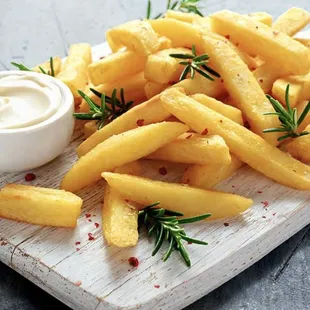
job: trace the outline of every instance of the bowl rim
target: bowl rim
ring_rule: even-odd
[[[8,134],[7,135],[30,133],[42,130],[56,122],[69,112],[71,113],[74,106],[74,99],[71,91],[68,86],[61,81],[51,76],[36,72],[23,71],[13,70],[8,70],[6,71],[0,71],[0,79],[4,77],[12,75],[27,76],[33,76],[45,82],[52,83],[58,87],[60,91],[63,100],[62,105],[52,116],[45,120],[37,124],[30,126],[22,128],[0,129],[0,135]]]

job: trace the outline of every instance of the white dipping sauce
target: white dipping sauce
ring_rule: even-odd
[[[34,76],[24,75],[11,75],[0,79],[0,129],[11,129],[24,128],[41,123],[53,116],[59,109],[62,103],[62,96],[58,86],[50,82],[46,82]]]

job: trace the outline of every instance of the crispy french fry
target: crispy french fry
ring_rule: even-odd
[[[191,48],[194,44],[198,52],[203,52],[202,41],[202,34],[200,30],[192,25],[175,19],[163,18],[165,19],[160,19],[148,20],[147,22],[151,25],[155,32],[162,36],[168,37],[172,42],[172,47],[184,47]]]
[[[281,151],[267,142],[256,134],[214,111],[192,99],[186,96],[177,90],[170,89],[163,92],[160,98],[163,105],[174,115],[180,120],[185,123],[198,133],[203,132],[207,127],[209,134],[216,134],[222,136],[229,147],[230,151],[242,161],[246,163],[256,170],[279,183],[291,187],[299,189],[310,189],[310,167],[297,161],[288,154]]]
[[[302,91],[302,85],[296,82],[294,82],[286,78],[282,79],[279,79],[274,82],[272,89],[272,96],[276,99],[280,101],[284,106],[285,104],[285,95],[286,89],[288,84],[290,84],[289,98],[291,107],[295,107],[300,100],[301,95]]]
[[[227,146],[223,138],[219,136],[215,135],[211,136],[203,136],[191,133],[183,134],[175,140],[159,149],[147,156],[148,159],[152,159],[168,161],[181,163],[198,164],[216,164],[229,165],[231,161],[231,157]]]
[[[147,99],[150,99],[156,95],[160,93],[167,88],[171,86],[172,85],[166,84],[162,84],[151,82],[150,81],[146,83],[144,88],[145,94]]]
[[[219,73],[229,94],[242,112],[249,123],[253,131],[257,134],[261,136],[269,142],[273,144],[277,144],[278,133],[264,134],[263,129],[272,128],[279,126],[279,121],[277,117],[263,114],[269,112],[274,112],[274,109],[255,79],[252,73],[238,55],[226,44],[218,40],[211,37],[207,37],[204,41],[205,48],[211,59],[215,68]]]
[[[272,26],[273,19],[271,15],[265,12],[254,12],[247,15],[249,16],[257,21],[258,21],[270,27]]]
[[[112,136],[117,135],[129,130],[136,128],[140,125],[147,125],[153,123],[160,122],[168,118],[171,114],[162,107],[160,103],[159,96],[156,96],[151,99],[139,105],[134,107],[124,114],[117,118],[107,125],[98,131],[97,131],[85,141],[77,148],[77,153],[79,157],[83,156],[90,151],[96,146]]]
[[[277,31],[285,33],[290,36],[294,35],[310,23],[310,13],[303,9],[294,7],[288,10],[281,15],[274,23],[271,27],[276,31]]]
[[[238,109],[229,105],[223,103],[213,98],[207,96],[203,94],[196,94],[191,96],[192,98],[202,104],[219,113],[232,120],[241,125],[243,125],[243,120],[241,111]]]
[[[236,195],[225,193],[204,190],[179,184],[161,182],[139,177],[106,172],[102,173],[102,177],[107,181],[110,186],[116,190],[125,198],[143,205],[144,206],[159,201],[161,207],[174,211],[182,212],[186,217],[199,215],[205,213],[211,213],[211,220],[219,218],[232,216],[243,212],[249,208],[252,204],[252,200]]]
[[[305,129],[309,124],[310,126],[310,113],[308,113],[305,118],[299,126],[297,130],[299,133],[305,130]],[[302,101],[296,105],[297,112],[298,116],[299,117],[306,107],[310,98],[309,100],[303,101]]]
[[[69,54],[63,66],[62,65],[62,70],[58,73],[56,77],[66,84],[70,89],[75,98],[79,97],[78,90],[83,90],[88,82],[87,68],[91,61],[91,45],[84,43],[79,44],[75,44],[70,46]]]
[[[288,152],[295,158],[305,163],[310,163],[310,134],[302,136],[301,136],[292,140],[286,147]],[[309,125],[304,130],[310,132],[310,125]]]
[[[304,38],[299,38],[295,37],[294,39],[308,48],[310,48],[310,39]]]
[[[103,227],[103,232],[108,244],[120,247],[125,247],[136,246],[138,239],[138,210],[127,202],[124,199],[117,191],[113,189],[107,184],[104,191],[104,203],[102,211]],[[134,161],[114,170],[118,173],[122,173],[134,175],[140,175],[142,168],[138,161]]]
[[[167,11],[165,14],[165,18],[173,19],[188,23],[192,23],[195,21],[200,20],[205,18],[193,13],[186,13],[178,11],[172,10],[167,10]]]
[[[276,32],[271,28],[259,22],[248,16],[243,15],[226,10],[211,14],[211,20],[212,30],[224,36],[229,35],[232,42],[241,44],[243,48],[247,53],[262,56],[266,61],[277,62],[286,70],[288,74],[306,74],[310,68],[310,61],[309,50],[301,44],[285,34],[280,32]]]
[[[144,91],[144,87],[147,81],[144,77],[144,73],[141,72],[129,77],[125,77],[116,81],[109,83],[102,84],[98,86],[94,87],[94,89],[101,93],[105,93],[107,96],[111,96],[112,92],[116,88],[119,92],[122,87],[124,89],[125,97],[126,101],[139,101],[145,97]],[[87,94],[95,103],[100,104],[100,99],[95,94],[90,91]],[[80,106],[81,112],[85,112],[89,111],[89,107],[87,103],[83,100]]]
[[[113,171],[115,168],[146,156],[166,144],[171,142],[184,132],[188,131],[188,126],[175,122],[161,122],[163,123],[153,124],[133,129],[121,134],[113,136],[98,145],[88,153],[79,159],[64,177],[61,184],[61,188],[73,192],[77,191],[99,180],[101,173],[105,171]]]
[[[110,83],[116,81],[125,77],[131,76],[144,70],[145,65],[147,58],[136,53],[132,51],[127,50],[123,51],[119,51],[104,58],[96,62],[92,63],[88,66],[88,74],[91,81],[93,85],[97,86],[104,83]]]
[[[106,38],[109,45],[112,51],[115,52],[119,51],[121,48],[125,47],[129,50],[136,52],[140,55],[147,56],[157,51],[159,46],[158,40],[158,36],[149,24],[145,21],[138,20],[134,20],[118,26],[113,27],[106,32]]]
[[[84,124],[84,138],[86,139],[88,138],[96,132],[98,127],[97,125],[97,121],[89,121]]]
[[[199,188],[210,189],[231,176],[240,168],[244,165],[235,155],[231,155],[231,163],[228,165],[217,164],[197,165],[193,165],[186,170],[182,178],[182,183]]]
[[[77,221],[81,211],[82,199],[71,193],[59,190],[13,184],[7,184],[0,192],[0,217],[40,225],[63,227],[76,227]]]
[[[183,70],[184,70],[184,66],[179,64],[180,60],[172,57],[171,58],[170,54],[189,54],[191,51],[185,48],[170,48],[172,49],[163,50],[148,56],[145,66],[144,73],[146,79],[153,82],[161,84],[168,84],[172,82],[176,82],[179,81],[180,76]]]
[[[172,41],[168,38],[164,36],[159,36],[158,43],[159,44],[158,48],[159,52],[161,50],[172,48]]]
[[[32,68],[33,71],[40,73],[43,72],[40,70],[40,66],[45,72],[51,72],[50,60],[47,60],[47,61]],[[60,57],[59,56],[55,56],[54,58],[53,56],[53,62],[54,74],[56,75],[60,72],[62,64],[62,61]]]

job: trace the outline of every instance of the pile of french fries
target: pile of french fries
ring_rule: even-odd
[[[292,107],[297,107],[300,114],[310,98],[310,55],[309,40],[294,39],[294,35],[310,22],[310,13],[300,8],[292,8],[273,22],[271,16],[264,12],[243,15],[226,10],[204,17],[188,13],[169,11],[161,18],[154,20],[138,20],[114,27],[106,32],[106,38],[113,53],[92,63],[90,45],[80,44],[72,46],[65,64],[57,66],[57,77],[69,86],[76,99],[78,110],[85,112],[90,111],[87,102],[79,97],[78,90],[82,90],[96,103],[100,104],[100,100],[90,88],[111,97],[113,90],[123,88],[127,99],[136,102],[130,110],[98,130],[95,121],[87,122],[84,127],[86,140],[77,148],[78,160],[62,180],[61,189],[71,192],[76,192],[104,178],[103,233],[109,244],[121,247],[134,246],[138,240],[137,223],[139,209],[158,200],[162,208],[183,212],[185,216],[194,216],[204,213],[212,213],[211,220],[235,215],[244,212],[253,204],[251,199],[232,194],[215,191],[214,187],[246,164],[273,180],[286,186],[302,190],[310,190],[310,134],[286,142],[285,151],[279,149],[278,133],[263,133],[263,129],[279,127],[279,118],[264,114],[275,112],[265,94],[270,94],[284,105],[286,84],[291,84],[289,96]],[[184,66],[170,54],[189,54],[194,44],[198,54],[209,54],[210,64],[221,76],[213,81],[198,74],[179,81]],[[146,172],[141,169],[141,159],[189,164],[179,184],[153,180],[142,177]],[[310,113],[300,125],[299,130],[310,129]],[[4,214],[5,206],[0,204],[0,215],[21,220],[18,216],[8,216],[13,209]],[[76,208],[71,212],[76,219]]]

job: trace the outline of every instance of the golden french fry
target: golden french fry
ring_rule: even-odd
[[[241,161],[235,156],[231,154],[231,162],[229,165],[217,164],[193,165],[186,170],[182,178],[182,183],[199,188],[210,189],[231,176],[240,168],[245,164]]]
[[[117,167],[144,157],[177,138],[181,134],[189,130],[188,126],[175,122],[164,122],[153,124],[133,129],[121,134],[113,136],[98,145],[84,156],[79,159],[64,177],[61,184],[61,188],[73,192],[77,191],[99,180],[101,173],[105,171],[112,171]]]
[[[59,79],[67,85],[70,89],[75,98],[80,97],[77,91],[84,89],[87,83],[88,79],[87,68],[91,61],[91,45],[84,43],[74,44],[70,46],[69,54],[63,66],[61,71],[57,74],[56,78]]]
[[[138,210],[123,199],[119,193],[107,184],[104,190],[104,203],[102,211],[103,227],[103,232],[108,244],[120,247],[125,247],[136,246],[138,239]],[[134,175],[140,175],[142,168],[138,161],[135,161],[115,169],[115,172]]]
[[[288,152],[295,158],[305,163],[310,163],[310,134],[302,136],[301,136],[292,140],[286,147]],[[305,129],[305,131],[310,132],[310,125],[308,125]]]
[[[158,36],[149,24],[145,21],[138,20],[134,20],[118,26],[113,27],[106,32],[106,38],[109,45],[112,51],[115,52],[119,51],[121,48],[125,47],[129,50],[133,51],[140,55],[147,56],[157,51],[159,46],[158,40]]]
[[[305,118],[299,126],[297,130],[299,133],[305,130],[305,129],[309,124],[310,126],[310,113],[308,113]],[[308,103],[308,100],[304,101],[302,101],[296,105],[297,112],[298,116],[299,117],[306,107]]]
[[[140,72],[132,76],[123,78],[113,82],[102,84],[93,88],[100,93],[104,93],[108,96],[112,96],[111,95],[114,89],[118,89],[118,95],[121,88],[125,89],[124,90],[125,96],[126,101],[139,101],[145,98],[144,87],[147,81],[144,77],[144,73]],[[87,94],[95,103],[100,104],[100,98],[90,91]],[[89,108],[88,104],[83,100],[80,106],[80,112],[88,112]]]
[[[290,36],[294,35],[310,23],[310,13],[305,10],[301,8],[292,7],[281,15],[274,23],[271,27],[276,31],[277,31],[285,33]]]
[[[40,66],[45,72],[51,72],[51,69],[50,60],[47,60],[47,61],[32,68],[33,71],[40,73],[43,72],[40,70]],[[55,76],[60,72],[62,64],[62,61],[60,57],[59,56],[55,56],[54,58],[53,56],[53,62],[54,74]]]
[[[86,139],[88,138],[96,132],[98,128],[97,123],[97,121],[89,121],[84,124],[84,138]]]
[[[230,95],[249,123],[253,131],[257,134],[261,136],[269,142],[273,144],[277,144],[278,133],[266,134],[262,133],[264,129],[278,127],[280,122],[276,116],[264,115],[264,113],[270,112],[274,112],[274,109],[255,79],[252,73],[238,55],[226,44],[218,40],[211,37],[206,37],[204,44],[206,50],[212,60],[214,66],[221,76],[224,81],[225,87]]]
[[[106,83],[110,83],[116,81],[125,77],[131,76],[144,70],[145,65],[147,58],[136,53],[132,51],[126,50],[124,51],[119,51],[104,58],[96,62],[92,63],[88,66],[88,74],[91,81],[95,86]]]
[[[164,36],[159,36],[158,41],[159,46],[158,47],[158,51],[161,50],[172,48],[172,41],[168,38]]]
[[[14,184],[7,184],[0,192],[0,217],[40,225],[63,227],[76,227],[77,221],[81,211],[82,199],[75,195],[66,191]]]
[[[222,103],[222,102],[215,99],[207,96],[203,94],[196,94],[191,96],[192,98],[202,104],[219,113],[232,120],[241,125],[243,125],[243,120],[241,111],[238,109],[229,105]]]
[[[271,62],[277,62],[286,70],[288,74],[306,74],[310,68],[310,61],[309,50],[304,46],[290,37],[283,33],[274,31],[273,29],[259,22],[248,16],[243,15],[226,10],[211,14],[211,23],[213,31],[224,36],[229,35],[232,42],[241,44],[243,49],[250,54],[258,55]]]
[[[160,93],[167,88],[171,86],[168,84],[162,84],[151,82],[150,81],[146,83],[144,88],[145,94],[147,99],[150,99],[156,95]]]
[[[144,206],[159,201],[161,207],[169,210],[182,212],[186,216],[197,216],[206,213],[211,213],[211,220],[219,218],[232,216],[243,212],[249,208],[253,202],[252,200],[236,195],[225,193],[205,190],[173,183],[162,182],[134,176],[106,172],[101,175],[108,183],[113,188],[119,192],[124,198],[138,203]]]
[[[249,16],[257,21],[262,23],[270,27],[272,26],[273,19],[271,15],[265,12],[254,12],[247,15]]]
[[[117,135],[142,125],[148,125],[148,124],[160,122],[168,118],[171,114],[162,107],[160,103],[159,96],[156,96],[151,99],[139,105],[134,107],[124,114],[117,118],[107,125],[98,131],[97,131],[85,141],[77,148],[77,153],[79,157],[83,156],[90,151],[96,146],[112,136]]]
[[[294,39],[308,48],[310,48],[310,39],[304,38],[297,38],[295,37]]]
[[[188,23],[193,23],[194,21],[198,21],[204,19],[204,18],[196,14],[192,13],[186,13],[178,11],[172,10],[167,10],[164,17],[166,18],[173,19]]]
[[[179,81],[180,76],[183,70],[184,70],[184,66],[179,64],[180,60],[172,57],[171,58],[170,54],[189,54],[191,51],[185,48],[170,48],[172,49],[163,50],[148,56],[145,66],[144,73],[146,79],[152,82],[163,84],[168,84],[172,82],[176,82]]]
[[[175,140],[159,149],[147,156],[148,159],[152,159],[168,161],[181,163],[198,164],[216,164],[229,165],[231,161],[231,157],[227,146],[223,138],[219,136],[215,135],[211,136],[203,136],[191,133],[187,133],[182,135]]]
[[[276,99],[280,101],[284,106],[285,104],[285,95],[286,89],[288,84],[290,84],[289,97],[291,107],[295,107],[300,100],[301,95],[302,91],[302,85],[296,82],[294,82],[286,78],[282,79],[279,79],[274,82],[272,89],[272,96]]]
[[[298,189],[310,189],[310,167],[294,159],[290,155],[279,150],[251,131],[192,99],[186,96],[177,90],[170,89],[163,92],[160,98],[163,105],[165,107],[180,120],[185,123],[198,133],[200,133],[207,129],[210,134],[216,134],[222,136],[227,144],[231,152],[254,169],[281,184]]]

